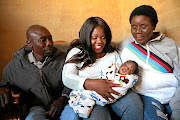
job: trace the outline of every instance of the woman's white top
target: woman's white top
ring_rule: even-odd
[[[122,63],[120,58],[118,52],[115,51],[111,53],[105,53],[107,54],[103,57],[102,58],[96,59],[96,62],[89,66],[88,66],[81,70],[79,70],[76,68],[82,66],[83,62],[79,63],[80,64],[72,63],[68,63],[64,65],[63,69],[62,78],[64,85],[71,89],[78,90],[84,89],[84,86],[83,86],[86,79],[99,79],[101,76],[101,71],[105,69],[113,63],[119,63],[121,65]],[[70,50],[66,58],[66,61],[70,59],[72,56],[81,51],[78,48],[74,48]]]

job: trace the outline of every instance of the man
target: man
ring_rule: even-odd
[[[68,97],[70,90],[63,85],[61,77],[62,68],[64,63],[65,57],[65,53],[59,50],[53,46],[52,36],[48,30],[44,27],[39,25],[33,25],[28,28],[26,33],[27,39],[27,45],[22,48],[13,54],[14,58],[3,70],[3,79],[0,85],[0,108],[3,107],[9,103],[9,99],[11,95],[10,93],[20,93],[20,100],[28,104],[29,108],[30,108],[28,116],[27,115],[26,120],[43,119],[48,119],[57,118],[60,116],[61,112],[64,108],[64,107],[68,102]]]

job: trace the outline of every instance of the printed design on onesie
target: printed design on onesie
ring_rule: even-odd
[[[86,103],[87,98],[88,100],[89,98],[84,95],[85,93],[83,95],[83,92],[76,92],[78,91],[74,92],[74,91],[70,93],[71,100],[70,98],[69,102],[70,106],[76,106],[75,114],[76,112],[78,114],[80,109],[81,110],[83,111],[84,110],[92,109],[93,105],[94,107],[95,102],[90,103],[86,104],[83,103]],[[92,101],[91,99],[90,101]]]

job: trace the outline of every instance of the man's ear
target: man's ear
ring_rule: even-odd
[[[27,46],[32,48],[32,42],[30,40],[26,40]]]

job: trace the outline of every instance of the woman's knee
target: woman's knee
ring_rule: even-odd
[[[131,116],[135,116],[133,118],[143,119],[143,104],[139,95],[133,91],[131,89],[127,94],[118,100],[118,101],[111,105],[112,110],[119,116],[125,118],[125,115],[127,119],[128,118]]]
[[[45,109],[39,106],[37,106],[32,108],[31,107],[29,114],[26,118],[25,120],[35,120],[39,119],[40,120],[40,119],[47,120],[49,119],[46,118]]]
[[[103,106],[95,105],[91,113],[89,118],[86,120],[111,120],[110,115],[110,111],[109,113],[108,107]]]
[[[121,98],[119,98],[121,99],[117,101],[120,101],[120,104],[123,104],[126,110],[127,107],[132,109],[135,110],[137,109],[143,111],[143,104],[141,98],[137,93],[132,90],[129,90],[126,95]]]
[[[79,120],[79,119],[78,115],[74,112],[73,108],[68,105],[70,104],[66,105],[64,109],[61,114],[60,119],[61,120]]]
[[[158,101],[151,97],[145,96],[141,96],[142,98],[142,100],[144,104],[144,119],[147,120],[155,119],[158,120],[166,120],[168,119],[164,112],[165,112],[165,106],[163,105]]]

